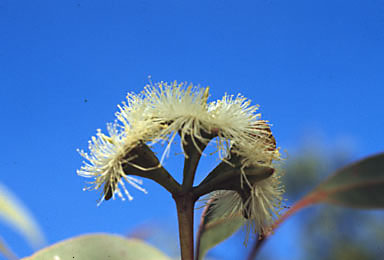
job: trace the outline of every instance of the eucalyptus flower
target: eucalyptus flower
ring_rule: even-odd
[[[259,105],[251,105],[251,101],[239,94],[236,96],[226,94],[223,98],[209,104],[209,109],[211,117],[211,121],[218,130],[220,146],[219,144],[220,157],[224,159],[231,153],[236,153],[241,155],[245,158],[251,155],[255,162],[265,160],[269,161],[277,158],[275,153],[266,152],[271,149],[270,138],[270,129],[266,121],[261,119],[261,114],[257,112]],[[258,159],[254,157],[261,157]]]
[[[255,183],[250,188],[247,193],[248,194],[247,198],[242,197],[238,191],[230,190],[222,190],[214,192],[209,196],[213,202],[212,208],[209,213],[220,217],[224,216],[229,218],[237,216],[243,216],[247,229],[247,233],[251,232],[255,233],[264,234],[268,232],[271,225],[278,216],[283,208],[283,199],[284,189],[280,181],[280,175],[277,173],[268,178]]]
[[[219,154],[221,159],[225,158],[228,154],[232,143],[237,143],[238,151],[240,154],[244,150],[239,147],[240,144],[252,144],[253,149],[259,144],[264,147],[266,147],[265,141],[259,139],[265,139],[265,129],[270,129],[264,120],[260,120],[261,114],[256,112],[258,109],[258,105],[251,105],[251,101],[240,95],[235,96],[226,94],[222,99],[213,102],[207,103],[209,96],[209,87],[201,88],[185,82],[179,83],[175,81],[171,83],[163,82],[147,85],[145,88],[145,99],[148,115],[154,121],[163,126],[161,132],[155,140],[165,140],[168,144],[163,155],[169,154],[170,147],[178,133],[181,138],[181,146],[187,143],[186,137],[190,137],[199,152],[202,152],[196,142],[200,142],[206,144],[214,137],[218,137],[216,141]],[[266,149],[257,149],[258,154],[271,160],[276,158],[276,154],[264,153]]]
[[[240,185],[223,185],[224,190],[215,191],[210,196],[213,202],[211,209],[209,213],[219,216],[233,217],[243,215],[246,224],[248,233],[252,231],[261,235],[269,231],[268,229],[276,218],[279,217],[280,211],[284,208],[283,203],[284,186],[280,183],[281,173],[278,166],[274,161],[280,160],[280,155],[279,151],[276,147],[276,142],[266,121],[260,121],[255,123],[248,133],[251,139],[247,141],[237,139],[237,143],[233,142],[234,149],[231,149],[228,160],[229,162],[237,160],[241,163],[233,166],[238,168],[237,172],[241,176]],[[271,175],[249,175],[246,170],[253,167],[269,169],[273,171]]]
[[[147,119],[145,115],[146,108],[143,96],[130,93],[127,96],[127,102],[123,102],[123,104],[118,106],[120,111],[116,113],[117,120],[112,124],[107,125],[108,135],[103,134],[99,128],[96,135],[89,142],[89,154],[82,150],[78,150],[81,155],[88,161],[77,171],[78,175],[88,178],[92,178],[95,180],[88,183],[92,185],[85,190],[94,190],[103,187],[104,194],[99,202],[112,197],[116,194],[122,199],[126,197],[132,201],[132,197],[126,187],[125,182],[139,190],[146,193],[145,189],[141,187],[142,181],[136,178],[126,174],[123,168],[124,164],[131,164],[138,168],[142,167],[131,162],[138,157],[134,152],[140,144],[149,141],[159,128],[153,121]]]
[[[93,190],[98,189],[103,185],[104,195],[101,201],[114,195],[115,193],[124,200],[125,196],[132,201],[132,197],[128,191],[124,182],[124,180],[131,185],[141,191],[146,192],[144,188],[141,187],[142,181],[134,177],[125,175],[122,166],[124,162],[128,162],[132,158],[126,157],[132,149],[134,149],[141,139],[141,135],[137,132],[131,131],[132,132],[121,131],[116,123],[107,126],[109,136],[102,133],[100,129],[98,129],[97,133],[89,143],[89,154],[81,150],[78,152],[89,162],[84,162],[84,165],[77,172],[79,176],[96,179],[88,183],[92,185],[85,190]]]
[[[88,190],[103,188],[102,200],[111,198],[116,194],[121,198],[133,199],[126,187],[126,183],[144,192],[140,181],[132,175],[149,178],[159,183],[175,196],[179,196],[185,186],[197,198],[210,192],[214,199],[213,214],[232,216],[242,214],[247,221],[247,226],[258,232],[263,232],[280,210],[281,206],[283,189],[273,163],[281,158],[267,121],[261,119],[261,115],[258,111],[258,105],[252,105],[250,100],[240,95],[235,96],[226,94],[218,101],[208,102],[209,87],[201,88],[185,82],[181,83],[175,81],[171,83],[161,82],[147,85],[140,94],[129,93],[125,102],[118,106],[119,110],[116,114],[116,122],[108,125],[108,135],[103,134],[100,129],[89,143],[89,153],[78,151],[87,160],[78,172],[78,175],[93,179]],[[186,161],[184,176],[188,184],[182,186],[175,181],[161,165],[165,157],[169,154],[171,145],[179,134]],[[192,187],[196,166],[205,147],[212,139],[216,144],[216,148],[221,163],[196,187]],[[160,161],[149,148],[159,142],[167,144]]]
[[[165,139],[168,144],[164,152],[163,157],[169,154],[170,148],[177,134],[180,134],[182,150],[184,145],[188,143],[187,138],[191,138],[191,140],[200,153],[202,152],[197,142],[207,144],[211,138],[204,137],[204,133],[210,133],[211,129],[210,116],[207,107],[207,103],[209,87],[201,88],[185,82],[179,83],[175,81],[171,83],[163,82],[147,85],[144,92],[145,93],[147,106],[150,107],[150,116],[153,121],[164,127],[162,129],[154,142]],[[184,152],[185,156],[188,157],[187,153]]]

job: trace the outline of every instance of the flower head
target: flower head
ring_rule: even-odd
[[[261,114],[256,113],[258,109],[258,105],[251,106],[251,101],[240,95],[235,96],[226,94],[222,99],[209,103],[209,112],[213,121],[212,121],[219,129],[219,136],[233,140],[244,140],[249,139],[254,131],[253,126],[258,123]]]
[[[132,197],[126,188],[124,180],[134,187],[144,192],[147,192],[140,186],[141,181],[131,176],[127,176],[124,172],[122,167],[123,163],[128,161],[132,158],[126,158],[126,155],[140,142],[141,136],[136,132],[127,132],[119,130],[119,126],[116,124],[109,124],[107,128],[109,136],[103,134],[99,128],[96,135],[89,143],[89,154],[81,150],[78,152],[89,162],[85,162],[81,169],[77,171],[78,175],[89,178],[94,178],[95,180],[90,182],[91,186],[85,189],[90,190],[98,189],[103,185],[104,195],[101,201],[106,198],[107,200],[116,193],[120,198],[124,199],[124,194],[130,201]]]
[[[147,192],[140,186],[142,181],[126,174],[123,169],[123,164],[129,164],[137,156],[131,153],[140,143],[150,141],[159,129],[155,122],[151,121],[146,114],[147,107],[143,96],[130,93],[127,96],[127,102],[118,106],[120,111],[116,113],[117,120],[115,123],[107,125],[108,135],[103,134],[99,128],[96,135],[89,142],[89,154],[81,150],[78,152],[89,162],[85,162],[81,169],[77,171],[78,175],[89,178],[94,178],[95,180],[89,183],[92,185],[86,189],[90,190],[99,189],[102,185],[104,194],[101,201],[112,197],[116,194],[123,199],[126,197],[131,201],[132,197],[125,186],[125,182],[142,191]]]
[[[187,144],[187,137],[190,137],[198,150],[199,148],[196,142],[208,143],[210,141],[202,134],[211,132],[210,117],[207,110],[208,88],[200,88],[187,83],[178,83],[175,81],[171,83],[163,82],[147,85],[145,88],[146,103],[150,108],[150,115],[152,120],[163,126],[156,140],[166,140],[168,144],[164,152],[164,156],[168,154],[172,143],[178,133],[181,138],[181,146]]]
[[[259,119],[260,115],[255,113],[257,107],[249,107],[249,103],[244,103],[240,98],[239,103],[230,101],[226,102],[225,106],[229,112],[234,104],[236,111],[242,111],[238,117],[242,116],[241,124],[226,128],[221,128],[222,136],[230,141],[230,146],[226,153],[226,157],[222,159],[232,165],[235,173],[238,173],[240,180],[240,185],[233,184],[233,178],[228,179],[230,185],[221,183],[221,185],[224,189],[212,193],[210,197],[213,201],[209,213],[218,216],[223,216],[232,217],[241,215],[245,218],[248,233],[252,231],[263,235],[268,229],[283,207],[282,205],[284,188],[280,181],[280,172],[275,170],[275,165],[273,162],[280,159],[280,153],[276,146],[276,141],[267,122]],[[273,171],[272,175],[256,173],[258,175],[253,175],[248,172],[254,169],[263,169],[259,167],[264,167]]]
[[[259,105],[251,105],[251,101],[240,95],[235,96],[231,95],[225,95],[222,99],[209,104],[209,110],[211,117],[211,121],[218,130],[219,142],[218,148],[221,159],[224,159],[232,153],[241,155],[245,158],[250,156],[253,158],[250,159],[253,163],[265,161],[269,161],[278,158],[269,152],[270,148],[270,135],[265,133],[271,130],[270,129],[266,121],[260,119],[261,114],[257,112]]]
[[[280,156],[268,122],[262,119],[257,105],[251,105],[251,101],[240,95],[226,95],[219,100],[208,103],[209,89],[186,83],[169,83],[163,82],[147,85],[139,95],[128,93],[126,102],[118,106],[119,110],[116,114],[116,122],[107,126],[107,136],[99,130],[89,143],[89,153],[78,151],[88,161],[77,171],[78,175],[93,179],[88,190],[103,188],[104,193],[102,200],[111,198],[116,194],[122,198],[133,199],[125,185],[125,182],[144,192],[140,181],[130,175],[136,175],[151,178],[173,193],[183,188],[169,175],[161,165],[175,138],[179,134],[186,159],[191,151],[200,154],[189,161],[192,170],[190,183],[192,191],[197,191],[192,188],[194,172],[203,149],[214,137],[219,157],[222,161],[198,187],[203,195],[213,190],[214,206],[212,210],[213,214],[230,215],[242,214],[247,219],[249,227],[256,231],[264,231],[278,213],[281,207],[283,189],[272,163],[279,160]],[[167,144],[160,162],[148,147],[162,141]],[[162,171],[151,172],[147,175],[143,173],[161,167]],[[136,169],[141,172],[128,172]],[[208,188],[204,194],[204,185]],[[195,149],[190,149],[190,142]],[[173,184],[166,184],[169,179]],[[151,160],[152,164],[146,163]],[[212,185],[215,181],[217,186]]]
[[[228,190],[223,190],[212,193],[210,197],[213,199],[213,204],[209,214],[213,214],[216,216],[224,216],[230,218],[236,216],[243,215],[245,222],[246,220],[247,231],[262,234],[266,233],[276,217],[278,217],[283,206],[282,207],[284,189],[280,181],[280,174],[275,174],[268,178],[255,183],[251,186],[246,195],[245,196],[243,191],[241,195],[238,191]]]

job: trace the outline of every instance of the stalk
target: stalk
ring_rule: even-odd
[[[194,237],[193,230],[194,208],[195,200],[192,193],[187,193],[180,195],[175,195],[173,196],[176,203],[178,219],[179,227],[179,234],[181,253],[181,260],[194,260]]]

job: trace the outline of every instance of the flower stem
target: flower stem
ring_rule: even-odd
[[[206,145],[206,143],[202,143],[201,141],[193,139],[191,136],[186,136],[185,139],[186,143],[184,144],[183,145],[184,152],[186,155],[184,163],[182,189],[184,192],[188,192],[192,190],[194,180],[197,167],[202,154],[201,154],[204,149],[205,149]]]
[[[195,199],[191,192],[183,194],[175,195],[173,197],[176,203],[178,219],[179,227],[179,234],[181,253],[181,260],[193,260],[194,256],[194,240],[193,227],[194,209]]]
[[[266,241],[277,228],[283,222],[289,217],[291,216],[298,211],[304,208],[314,204],[320,201],[324,195],[322,192],[312,192],[297,202],[287,211],[271,226],[271,231],[267,233],[262,235],[260,239],[256,241],[247,259],[250,260],[254,260],[259,252],[261,248]]]
[[[201,157],[202,152],[206,146],[206,143],[196,139],[192,136],[187,135],[184,138],[183,148],[185,156],[182,185],[177,187],[182,191],[178,192],[172,192],[172,195],[176,203],[179,228],[179,235],[181,254],[181,260],[194,260],[194,236],[193,231],[194,209],[195,202],[200,197],[193,194],[193,184],[198,163]],[[205,138],[210,139],[214,136],[206,133],[201,133]]]
[[[161,166],[158,159],[154,153],[146,144],[141,143],[133,150],[137,157],[131,160],[132,164],[123,163],[124,172],[128,175],[133,175],[142,177],[150,179],[156,182],[162,186],[171,193],[177,193],[181,192],[181,185],[170,175],[166,169]],[[128,154],[127,157],[131,156],[131,154]]]

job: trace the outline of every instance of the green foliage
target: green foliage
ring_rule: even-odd
[[[347,259],[356,259],[363,260],[380,259],[384,251],[382,244],[384,237],[384,231],[382,224],[383,212],[377,211],[363,211],[326,205],[322,205],[310,209],[298,215],[300,219],[297,228],[297,246],[296,250],[300,251],[301,259],[322,260]],[[383,154],[370,157],[347,166],[338,171],[317,187],[312,194],[319,190],[317,202],[323,202],[357,208],[372,208],[383,207],[382,202],[384,189],[373,189],[381,184],[384,177],[383,165],[384,161]],[[321,156],[315,153],[301,153],[301,156],[292,160],[287,163],[285,178],[284,182],[287,186],[287,197],[296,198],[310,187],[329,174],[330,168],[338,168],[350,158],[344,154],[328,154],[328,156]],[[271,252],[263,252],[263,256]]]
[[[350,207],[361,208],[384,208],[384,154],[379,154],[365,159],[349,165],[339,170],[325,181],[319,185],[311,192],[296,203],[276,222],[273,228],[275,228],[290,216],[303,208],[314,204],[323,202]],[[211,219],[209,214],[203,217],[198,239],[199,260],[203,257],[206,251],[227,238],[240,228],[243,221],[237,222],[233,220],[229,220],[224,217],[216,219]],[[291,171],[302,173],[295,177],[299,178],[306,174],[316,180],[316,170],[325,169],[316,166],[322,165],[321,160],[317,160],[313,156],[308,160],[302,160],[301,163],[295,163],[287,168]],[[371,254],[356,247],[354,251],[349,249],[348,254],[354,254],[362,256],[367,256],[366,259],[371,259]],[[341,255],[340,251],[335,250],[334,255]],[[320,220],[317,221],[324,223],[324,219]],[[347,246],[340,243],[340,247]],[[343,251],[346,255],[348,251]],[[355,251],[360,251],[359,255]]]
[[[283,217],[278,220],[274,227],[275,228],[288,217],[305,207],[320,203],[328,203],[352,208],[367,209],[384,208],[384,154],[379,154],[351,164],[337,171],[314,189],[315,184],[328,172],[332,160],[324,162],[327,158],[317,157],[313,155],[289,162],[286,168],[286,173],[288,197],[298,197],[311,186],[311,191],[288,210]],[[303,234],[302,241],[298,241],[298,248],[303,248],[307,251],[302,253],[302,259],[328,259],[354,259],[365,260],[376,259],[384,248],[380,247],[384,237],[384,231],[382,227],[382,220],[375,215],[369,215],[362,211],[325,206],[315,208],[300,221],[299,234]],[[127,239],[119,236],[102,234],[79,236],[59,243],[39,251],[30,257],[23,260],[44,260],[85,259],[102,260],[107,259],[130,260],[147,259],[166,260],[170,259],[158,250],[140,240],[134,239]],[[204,211],[196,243],[196,256],[198,260],[202,260],[209,250],[235,233],[246,222],[242,216],[232,217],[211,214],[209,201]],[[43,241],[41,233],[33,220],[28,213],[16,199],[4,188],[0,185],[0,216],[9,224],[16,228],[31,244],[36,246]],[[17,259],[13,254],[0,239],[0,252],[9,259]]]
[[[384,154],[379,154],[349,165],[338,171],[321,184],[311,192],[296,203],[277,221],[274,227],[276,227],[288,217],[305,207],[318,203],[324,202],[358,208],[384,208]]]
[[[196,256],[198,260],[203,259],[207,251],[228,238],[240,228],[244,223],[244,218],[241,216],[230,216],[232,217],[224,216],[218,217],[213,214],[205,214],[210,211],[210,204],[209,202],[204,211],[200,225],[199,232],[197,236],[196,249]]]
[[[78,259],[81,260],[85,259],[100,260],[138,260],[142,259],[149,260],[171,260],[168,257],[155,248],[137,239],[127,239],[123,237],[115,235],[99,234],[93,234],[91,235],[85,235],[63,241],[40,251],[29,257],[23,259],[26,260],[44,260],[48,259],[57,260]]]
[[[384,154],[378,154],[350,165],[338,171],[327,180],[321,184],[315,189],[314,193],[321,197],[321,201],[350,207],[365,208],[384,208]]]

